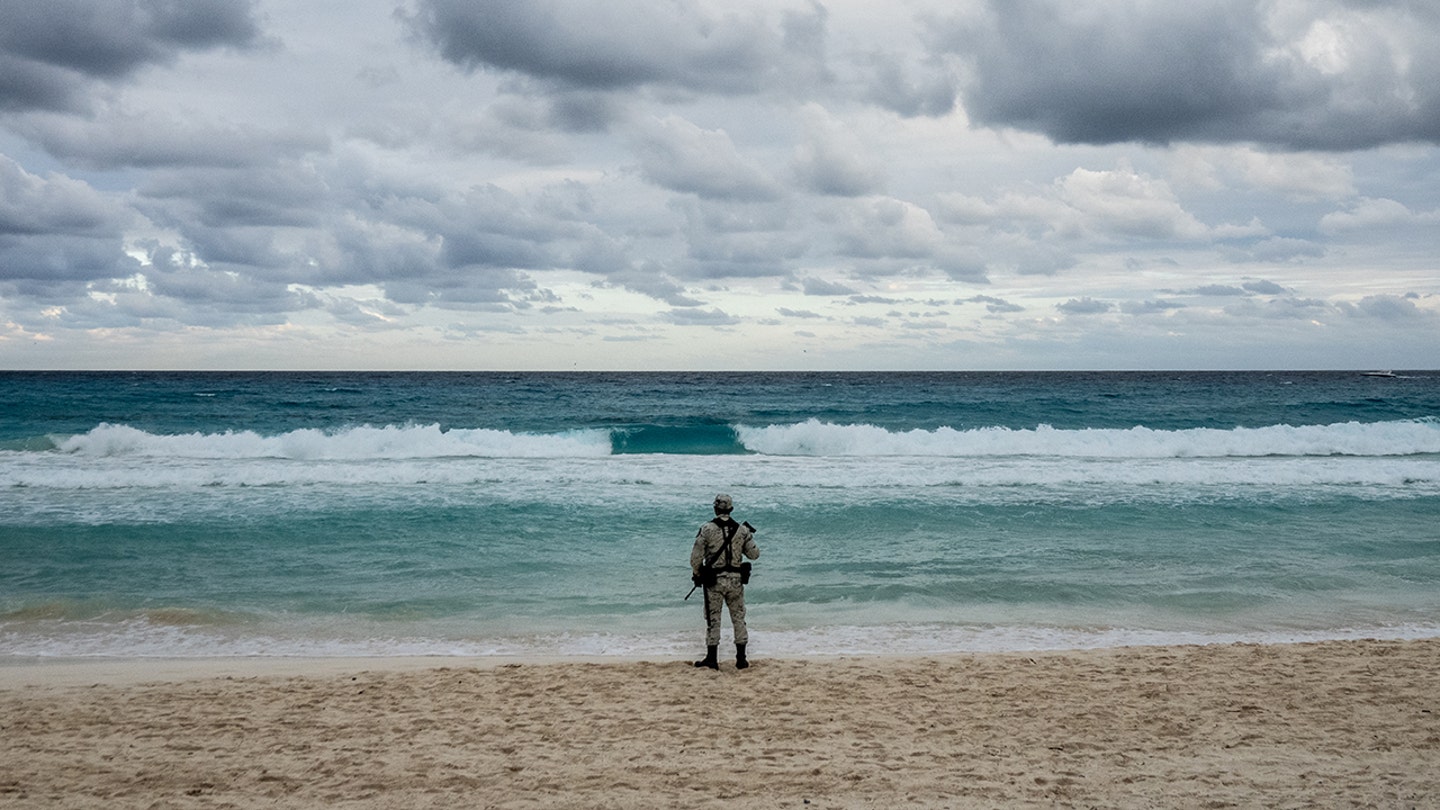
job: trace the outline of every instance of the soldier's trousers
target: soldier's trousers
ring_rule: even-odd
[[[704,588],[704,598],[703,603],[707,624],[706,641],[707,646],[714,646],[719,644],[721,636],[722,606],[728,606],[736,644],[748,644],[748,631],[746,625],[746,611],[744,599],[744,590],[739,573],[720,573],[714,586]]]

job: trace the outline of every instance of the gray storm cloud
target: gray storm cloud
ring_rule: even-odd
[[[1088,330],[1137,328],[1182,343],[1262,324],[1324,343],[1336,323],[1402,329],[1433,325],[1440,195],[1434,182],[1440,126],[1440,5],[1398,0],[984,0],[832,5],[806,0],[704,4],[650,0],[361,0],[339,5],[267,0],[0,0],[0,357],[34,335],[115,327],[175,336],[187,329],[274,324],[307,336],[353,328],[394,343],[522,334],[533,348],[561,338],[679,346],[677,331],[784,345],[792,338],[883,350],[907,363],[941,331],[1024,352],[1028,336],[1048,329],[1083,342]]]
[[[220,47],[249,47],[261,38],[253,0],[9,0],[0,5],[0,109],[73,110],[84,107],[91,82],[116,81],[128,78],[145,66],[171,64],[182,52]]]
[[[816,5],[809,14],[787,13],[777,25],[748,11],[712,15],[696,4],[653,3],[636,0],[596,3],[571,0],[421,0],[405,19],[420,38],[431,43],[446,60],[465,68],[511,71],[573,87],[609,89],[656,85],[723,93],[747,93],[789,83],[796,74],[816,74],[823,11]]]
[[[1008,0],[988,3],[983,14],[954,18],[933,47],[969,63],[969,75],[963,94],[966,111],[976,123],[1039,132],[1060,143],[1175,142],[1254,142],[1295,149],[1348,150],[1415,141],[1440,142],[1440,5],[1412,2],[1320,2],[1303,4],[1238,0],[1161,3],[1127,0],[1101,3],[1054,0]]]

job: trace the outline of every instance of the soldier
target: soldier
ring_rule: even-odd
[[[754,541],[754,529],[747,523],[736,523],[730,516],[734,504],[728,495],[719,494],[714,500],[715,519],[702,525],[697,533],[691,553],[692,581],[705,589],[703,602],[707,626],[706,638],[707,652],[705,659],[694,662],[694,666],[718,669],[717,652],[721,634],[722,606],[728,606],[736,645],[736,669],[743,669],[749,666],[746,656],[748,636],[744,598],[744,584],[748,581],[749,565],[741,558],[757,559],[760,552]]]

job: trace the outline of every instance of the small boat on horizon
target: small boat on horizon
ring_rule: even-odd
[[[1362,372],[1362,376],[1375,377],[1388,377],[1392,378],[1397,376],[1392,370],[1378,370],[1376,371],[1372,371]]]

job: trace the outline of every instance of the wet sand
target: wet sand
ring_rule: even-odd
[[[66,663],[0,666],[0,806],[28,808],[458,808],[1224,807],[1440,807],[1440,644],[1439,640],[1119,649],[1056,653],[957,655],[939,657],[758,660],[748,671],[695,669],[685,661],[526,662],[456,659]]]

